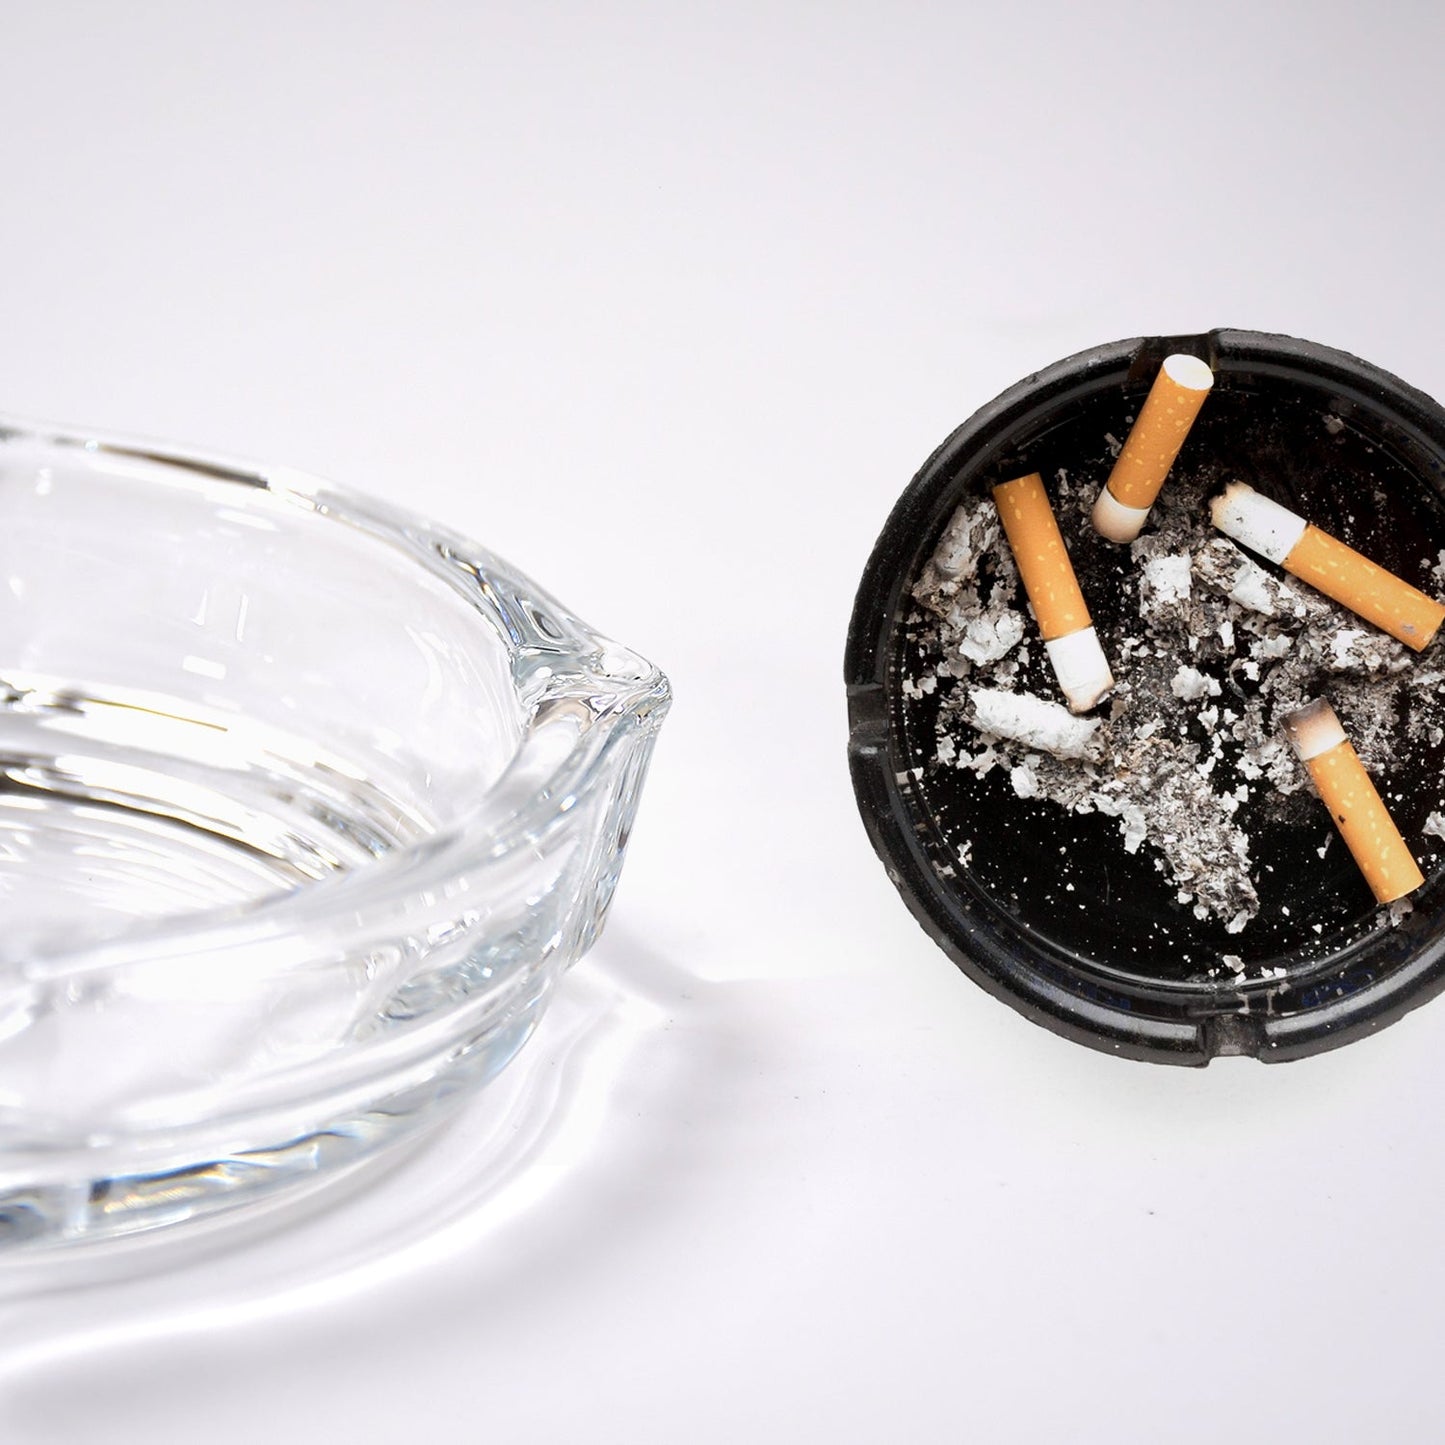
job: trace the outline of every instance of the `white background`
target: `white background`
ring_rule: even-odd
[[[670,671],[676,689],[611,926],[512,1071],[444,1139],[349,1198],[190,1253],[116,1262],[114,1279],[21,1270],[0,1301],[0,1438],[9,1441],[606,1441],[1438,1439],[1445,1174],[1436,1105],[1445,1076],[1445,1003],[1345,1051],[1277,1069],[1235,1059],[1195,1072],[1117,1062],[1038,1030],[964,980],[915,926],[868,847],[847,784],[841,655],[854,584],[892,502],[937,441],[1010,382],[1067,353],[1118,337],[1238,324],[1339,345],[1444,396],[1441,9],[1429,3],[1321,4],[165,4],[0,6],[0,409],[292,463],[415,507],[483,540]]]

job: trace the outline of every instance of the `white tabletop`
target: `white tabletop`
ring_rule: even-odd
[[[1099,341],[1235,324],[1338,345],[1445,397],[1442,11],[1426,5],[779,5],[139,4],[7,6],[0,49],[0,409],[290,463],[410,505],[484,541],[670,672],[676,689],[610,926],[515,1065],[439,1139],[338,1199],[174,1251],[115,1256],[100,1280],[56,1267],[0,1271],[0,1439],[20,1442],[582,1440],[618,1442],[1425,1439],[1439,1434],[1435,1354],[1445,1309],[1441,1146],[1432,1107],[1445,1080],[1445,1003],[1426,1008],[1368,1042],[1287,1067],[1227,1058],[1200,1072],[1120,1062],[1039,1030],[968,982],[917,928],[869,848],[848,787],[841,657],[854,586],[890,505],[935,445],[974,409],[1035,368]]]

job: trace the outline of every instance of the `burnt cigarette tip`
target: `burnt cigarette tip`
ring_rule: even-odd
[[[1324,699],[1317,699],[1282,718],[1282,725],[1288,739],[1301,759],[1307,761],[1346,740],[1346,735],[1330,703]]]
[[[1150,512],[1150,507],[1131,507],[1117,500],[1106,485],[1100,492],[1093,509],[1091,519],[1095,530],[1107,540],[1119,544],[1131,543],[1139,534]]]

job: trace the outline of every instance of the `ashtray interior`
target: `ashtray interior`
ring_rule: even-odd
[[[1353,358],[1283,338],[1231,332],[1117,344],[1059,364],[1000,398],[940,448],[894,513],[864,580],[850,640],[855,782],[877,847],[903,866],[900,885],[919,916],[970,973],[1042,1021],[1102,1048],[1196,1062],[1225,1051],[1284,1057],[1345,1040],[1429,993],[1442,900],[1445,714],[1435,653],[1412,654],[1345,614],[1271,626],[1194,579],[1188,598],[1189,557],[1212,542],[1207,499],[1227,481],[1246,480],[1427,592],[1441,594],[1445,560],[1441,416],[1426,398]],[[1101,713],[1114,729],[1144,729],[1194,765],[1167,786],[1141,771],[1128,817],[1130,780],[1116,755],[1104,792],[1069,791],[1080,768],[1010,745],[996,761],[970,718],[969,689],[999,685],[998,665],[952,663],[929,561],[969,515],[986,515],[993,485],[1036,470],[1044,478],[1102,643],[1123,686]],[[1407,904],[1379,908],[1322,806],[1282,743],[1261,754],[1287,696],[1331,696],[1428,880]],[[1087,515],[1167,351],[1187,350],[1212,362],[1216,382],[1139,543],[1121,548],[1098,537]],[[1026,640],[1004,661],[1004,686],[1050,699],[1058,692],[1040,647]],[[996,537],[982,554],[978,592],[985,607],[1007,543]],[[1299,639],[1309,627],[1336,629],[1321,647]],[[1230,892],[1233,866],[1248,881]]]
[[[462,597],[362,526],[342,524],[301,497],[99,449],[59,448],[21,435],[0,448],[0,903],[7,927],[0,952],[14,959],[95,940],[129,924],[250,901],[363,865],[448,827],[490,786],[519,745],[523,719],[510,682],[507,649]]]

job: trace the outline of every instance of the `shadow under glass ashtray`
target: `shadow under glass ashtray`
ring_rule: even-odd
[[[1015,386],[963,424],[924,465],[891,513],[862,577],[846,647],[851,769],[860,810],[873,843],[916,918],[969,977],[1037,1022],[1091,1047],[1140,1059],[1198,1065],[1231,1053],[1283,1061],[1349,1042],[1391,1022],[1445,987],[1445,642],[1408,648],[1267,560],[1245,554],[1211,525],[1211,500],[1241,481],[1435,599],[1445,595],[1445,412],[1428,397],[1368,363],[1318,344],[1248,331],[1119,341],[1058,362]],[[1018,721],[1035,697],[1062,714],[1060,690],[1001,528],[992,488],[1036,473],[1041,479],[1117,688],[1067,733],[1032,734]],[[1318,697],[1332,705],[1425,881],[1404,898],[1379,904],[1282,731],[1282,719]],[[1210,390],[1136,541],[1119,545],[1096,533],[1090,514],[1166,357],[1190,357]]]
[[[472,543],[395,509],[294,473],[26,424],[0,423],[0,1163],[0,1245],[94,1240],[151,1229],[344,1176],[444,1118],[453,1104],[495,1076],[530,1035],[558,978],[593,942],[609,906],[656,731],[670,702],[666,677],[639,656],[598,635],[520,573]]]

